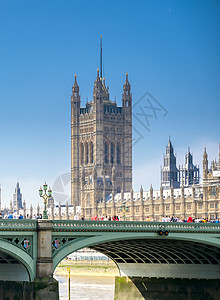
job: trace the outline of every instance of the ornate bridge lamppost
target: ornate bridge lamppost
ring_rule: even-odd
[[[125,215],[128,210],[128,207],[126,207],[126,203],[124,201],[122,205],[120,208],[120,209],[123,213],[123,221],[125,221]]]
[[[43,219],[48,219],[47,210],[47,203],[48,197],[49,199],[52,195],[52,191],[49,186],[48,193],[47,195],[47,190],[48,186],[46,182],[45,183],[43,186],[43,190],[42,187],[40,187],[39,192],[40,198],[41,196],[44,200],[44,204]]]

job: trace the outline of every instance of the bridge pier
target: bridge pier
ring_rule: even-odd
[[[38,225],[37,229],[38,235],[38,247],[37,251],[38,257],[37,255],[36,270],[36,277],[42,279],[40,278],[45,278],[49,276],[52,277],[53,275],[53,270],[52,249],[52,232],[53,228],[52,226],[52,222],[47,220],[38,220]]]
[[[0,281],[0,299],[3,300],[15,299],[30,300],[58,300],[59,298],[58,283],[55,279],[51,278],[45,278],[40,280],[36,280],[33,282],[27,282],[5,281]]]
[[[33,282],[15,281],[0,281],[0,292],[1,300],[15,299],[32,300],[46,300],[59,300],[59,292],[58,283],[53,277],[53,271],[52,248],[52,222],[47,220],[39,220],[37,223],[37,241],[33,243],[35,243],[34,247],[37,247],[36,268],[36,277]]]
[[[220,279],[213,279],[209,280],[203,279],[175,279],[153,278],[127,277],[115,277],[115,293],[114,300],[125,300],[130,299],[141,300],[145,299],[152,300],[161,300],[159,299],[168,300],[191,300],[195,299],[206,300],[219,300],[220,290]]]

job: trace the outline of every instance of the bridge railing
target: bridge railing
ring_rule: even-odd
[[[198,232],[202,233],[207,232],[215,232],[220,233],[220,224],[216,223],[197,223],[175,222],[139,222],[131,221],[133,222],[121,221],[97,221],[65,220],[52,220],[53,226],[53,230],[56,231],[64,230],[65,231],[121,231],[144,232],[156,232],[160,230],[167,230],[171,232]]]
[[[0,221],[0,230],[6,231],[9,230],[28,231],[32,230],[36,230],[37,228],[37,220],[23,220],[3,219],[1,220]]]
[[[125,221],[92,221],[70,220],[48,220],[48,222],[52,222],[54,232],[55,231],[116,231],[139,232],[156,232],[160,230],[167,230],[170,232],[193,232],[204,233],[209,232],[216,233],[220,233],[220,223],[197,223],[175,222],[149,222],[131,221],[133,222]],[[28,231],[37,230],[37,226],[38,220],[12,220],[4,219],[0,221],[0,229],[5,231],[9,230]]]

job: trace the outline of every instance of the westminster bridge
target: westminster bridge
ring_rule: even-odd
[[[162,280],[167,279],[196,280],[212,282],[212,288],[216,289],[216,281],[219,285],[220,275],[220,223],[192,223],[158,222],[94,221],[56,220],[0,220],[0,281],[13,282],[38,282],[48,278],[53,282],[53,273],[60,261],[73,252],[86,247],[96,250],[112,259],[118,267],[120,275],[132,279],[144,278]],[[146,288],[146,284],[142,282],[140,289]]]

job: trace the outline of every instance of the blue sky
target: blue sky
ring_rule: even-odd
[[[0,181],[2,188],[2,198],[4,206],[11,199],[17,178],[19,179],[24,196],[29,206],[31,202],[35,205],[39,202],[38,191],[39,186],[46,179],[51,186],[59,176],[70,171],[70,96],[75,72],[77,75],[83,104],[92,98],[93,83],[96,77],[96,70],[99,65],[99,57],[100,35],[103,34],[103,63],[106,82],[110,87],[110,98],[121,104],[122,87],[125,80],[125,73],[129,72],[129,79],[132,86],[134,104],[148,91],[158,102],[150,101],[161,110],[148,119],[148,131],[139,121],[145,122],[144,116],[138,114],[145,105],[142,101],[134,108],[134,116],[135,139],[141,132],[142,138],[133,148],[134,190],[139,190],[141,183],[146,191],[152,183],[156,189],[160,183],[160,167],[169,135],[174,145],[178,164],[184,163],[184,155],[189,145],[194,155],[194,161],[202,167],[202,151],[206,143],[210,160],[218,156],[219,131],[220,125],[219,117],[220,75],[220,1],[170,1],[64,1],[46,0],[30,1],[0,0],[0,95],[1,107],[0,130],[1,145],[0,166]],[[69,184],[65,189],[69,194]]]

